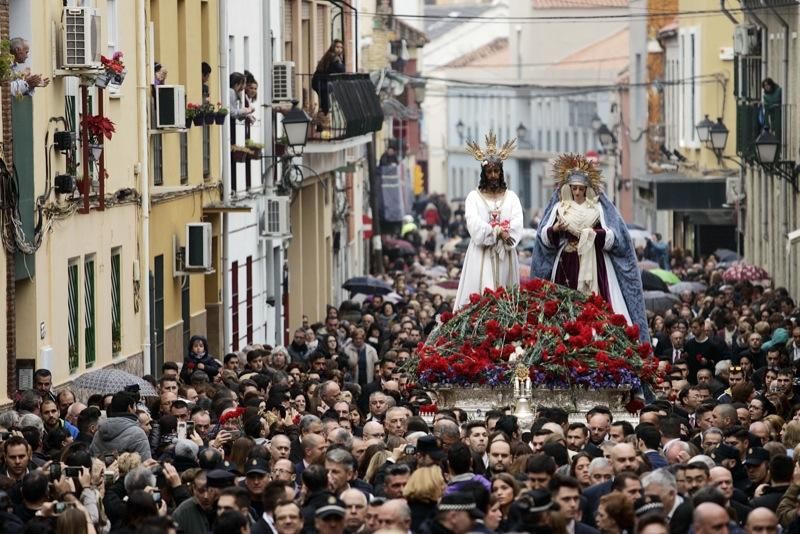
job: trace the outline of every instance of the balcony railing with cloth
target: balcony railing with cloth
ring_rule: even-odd
[[[318,92],[312,86],[312,74],[299,74],[303,107],[313,118],[312,130],[308,141],[333,141],[346,139],[380,130],[384,119],[382,107],[374,85],[368,74],[356,73],[331,74],[326,83],[327,85]],[[323,97],[328,99],[328,113],[321,112]]]

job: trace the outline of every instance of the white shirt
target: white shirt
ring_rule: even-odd
[[[265,512],[262,515],[262,517],[267,524],[270,528],[272,532],[277,532],[273,518]]]

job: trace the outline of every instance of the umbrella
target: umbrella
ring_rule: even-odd
[[[729,249],[720,248],[714,251],[713,255],[716,257],[719,262],[725,262],[729,263],[736,262],[741,260],[741,256],[736,252]]]
[[[405,240],[388,238],[383,238],[383,248],[388,252],[393,252],[399,255],[414,255],[417,251],[413,244]]]
[[[672,272],[661,269],[653,269],[649,271],[649,272],[655,275],[665,282],[666,284],[670,285],[679,283],[680,279]]]
[[[652,234],[646,230],[630,229],[629,232],[630,235],[635,247],[646,247],[646,241],[650,238]]]
[[[760,267],[742,262],[738,262],[727,268],[723,273],[723,280],[728,282],[743,281],[755,281],[768,279],[770,277],[766,270]]]
[[[76,389],[83,390],[93,393],[107,394],[116,393],[123,390],[127,386],[138,385],[140,389],[139,392],[141,396],[146,396],[153,397],[158,395],[154,387],[147,381],[137,376],[122,370],[113,368],[102,368],[83,374],[76,378],[73,384]]]
[[[693,293],[696,293],[707,290],[707,287],[704,283],[691,281],[683,281],[669,287],[669,291],[674,294],[678,295],[685,291],[689,291]]]
[[[646,230],[646,228],[638,224],[632,223],[627,223],[626,225],[629,231],[632,230]]]
[[[429,293],[434,294],[438,294],[445,298],[451,298],[456,296],[458,284],[457,280],[454,287],[450,282],[452,281],[446,281],[430,286]]]
[[[425,276],[431,279],[439,279],[447,276],[447,268],[442,265],[438,265],[427,269],[424,271]]]
[[[667,284],[660,278],[656,275],[649,271],[641,271],[641,275],[642,285],[644,290],[659,291],[665,292],[669,290]]]
[[[657,314],[661,314],[672,308],[674,304],[679,302],[679,297],[668,292],[658,291],[644,291],[643,296],[644,294],[645,307],[647,310]]]
[[[658,269],[659,267],[658,263],[655,262],[651,260],[643,260],[639,262],[638,263],[639,269],[643,271],[649,271],[654,269]]]
[[[374,277],[368,276],[361,276],[349,279],[343,284],[342,288],[351,292],[352,293],[360,293],[370,295],[378,294],[379,295],[385,295],[392,292],[393,288],[389,283]]]
[[[389,302],[396,304],[402,301],[403,297],[397,293],[393,291],[383,296],[384,301]]]

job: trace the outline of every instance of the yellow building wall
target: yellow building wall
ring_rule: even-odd
[[[704,11],[710,12],[717,11],[717,15],[703,15],[694,17],[681,15],[679,21],[679,28],[696,26],[700,28],[699,51],[700,72],[703,77],[698,86],[700,90],[700,106],[698,121],[703,119],[704,114],[708,114],[711,121],[715,122],[720,116],[730,132],[724,153],[727,156],[735,156],[736,104],[733,95],[733,61],[720,59],[721,48],[733,48],[733,23],[719,11],[719,3],[714,0],[681,0],[679,12]],[[719,168],[716,157],[711,149],[703,147],[699,149],[684,149],[684,155],[692,161],[699,162],[699,169],[710,169]],[[708,75],[718,75],[721,83],[713,82]],[[724,167],[735,166],[731,163],[723,163]]]
[[[193,127],[188,130],[188,184],[180,184],[180,136],[174,133],[162,135],[163,151],[163,185],[153,187],[152,192],[155,198],[174,197],[169,200],[159,200],[152,204],[150,227],[150,263],[159,255],[164,255],[164,304],[165,360],[180,361],[183,357],[182,341],[177,332],[182,324],[181,291],[183,279],[173,277],[173,235],[177,236],[179,246],[185,246],[185,227],[188,222],[212,222],[214,236],[220,236],[219,216],[204,217],[203,207],[220,199],[217,187],[221,175],[220,146],[220,129],[229,127],[227,122],[222,126],[210,126],[210,174],[203,177],[203,128]],[[169,71],[165,84],[185,85],[187,103],[202,103],[201,65],[204,60],[212,67],[212,73],[208,85],[210,89],[210,103],[222,102],[227,108],[227,92],[220,94],[217,21],[218,5],[215,0],[150,0],[148,16],[152,24],[153,58]],[[206,334],[206,305],[221,300],[220,292],[206,289],[221,288],[221,253],[219,245],[215,247],[215,274],[190,274],[190,329],[193,334]],[[215,237],[216,246],[221,242]]]
[[[79,332],[80,362],[77,372],[85,369],[83,259],[94,254],[95,268],[96,368],[120,361],[141,351],[141,309],[136,314],[133,303],[135,299],[133,273],[137,258],[138,209],[132,204],[125,204],[86,214],[72,213],[54,221],[35,257],[35,276],[17,283],[17,358],[37,358],[37,366],[46,365],[52,369],[55,384],[63,384],[78,373],[70,375],[68,364],[68,331],[67,266],[71,258],[79,258]],[[136,86],[147,82],[136,78],[135,22],[135,2],[117,2],[117,17],[120,22],[116,48],[123,51],[128,72],[120,94],[115,99],[104,93],[105,115],[115,123],[117,132],[105,145],[107,178],[105,188],[107,195],[126,188],[138,189],[136,170],[138,158]],[[50,143],[58,123],[49,123],[50,117],[65,116],[65,96],[74,78],[55,76],[51,68],[56,62],[52,55],[53,24],[61,19],[62,2],[54,0],[30,3],[31,55],[32,70],[53,78],[48,87],[37,89],[33,99],[33,133],[35,194],[40,196],[45,190],[46,160],[41,151],[48,131]],[[122,349],[116,359],[112,358],[111,335],[110,257],[112,248],[121,247],[122,331]],[[52,155],[53,175],[65,172],[65,157]],[[52,194],[49,202],[68,213],[73,204]],[[54,349],[52,361],[44,361],[37,355],[49,346]],[[101,43],[107,43],[107,25],[104,17],[101,26]],[[105,2],[99,0],[95,4],[102,18],[106,15]],[[92,112],[97,113],[97,94],[95,89],[89,89],[95,104]],[[107,55],[107,46],[101,49]],[[79,91],[74,94],[80,100]]]

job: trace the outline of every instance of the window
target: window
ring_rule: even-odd
[[[92,366],[96,360],[96,328],[95,305],[95,261],[93,256],[85,258],[84,263],[84,329],[85,351],[85,362],[87,368]]]
[[[79,310],[79,283],[78,260],[72,260],[68,266],[68,315],[67,319],[68,329],[68,361],[70,374],[74,372],[78,369],[79,363],[79,345],[78,332]]]
[[[580,128],[590,128],[593,118],[597,112],[597,107],[596,102],[588,101],[568,101],[570,120],[570,126]]]
[[[700,94],[698,80],[700,73],[700,62],[697,52],[700,48],[699,27],[680,28],[679,40],[680,74],[678,81],[680,89],[680,102],[679,125],[680,145],[684,147],[699,148],[699,141],[697,137],[695,126],[700,121]]]
[[[189,176],[188,165],[188,132],[182,132],[179,134],[180,148],[180,182],[183,186],[188,183]]]
[[[119,248],[112,251],[111,262],[111,304],[112,326],[112,354],[116,355],[121,352],[121,253]]]
[[[153,181],[154,185],[163,185],[163,148],[161,135],[157,134],[152,135],[153,171]]]
[[[243,44],[242,48],[243,62],[243,70],[251,70],[250,61],[249,36],[243,36]]]
[[[151,366],[155,369],[160,369],[164,361],[164,305],[165,301],[164,288],[164,255],[159,255],[154,257],[153,266],[151,273],[151,303],[150,307],[151,319]]]
[[[210,126],[203,126],[202,131],[203,132],[202,145],[203,154],[202,155],[204,181],[210,179],[211,175],[210,171],[211,167],[211,159],[210,136]]]
[[[235,69],[236,63],[235,36],[229,34],[228,41],[228,65],[232,72]]]
[[[184,276],[181,288],[181,312],[183,325],[182,327],[184,354],[188,354],[190,348],[189,343],[191,336],[191,323],[190,300],[190,286],[191,276]]]
[[[119,41],[117,15],[117,0],[106,0],[107,37],[108,55],[111,56],[117,49]]]
[[[238,261],[233,261],[231,267],[231,323],[232,333],[231,338],[233,351],[239,350],[239,306]]]

